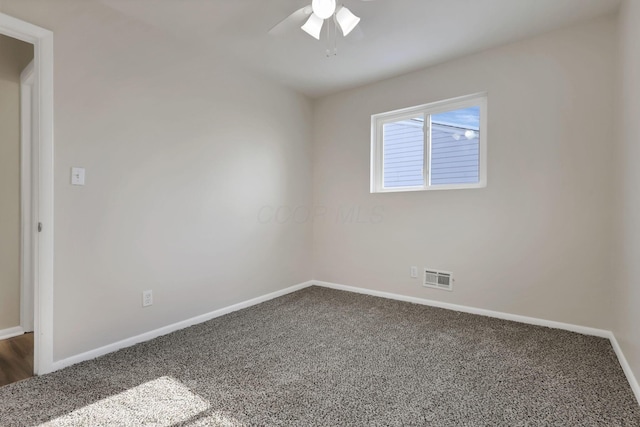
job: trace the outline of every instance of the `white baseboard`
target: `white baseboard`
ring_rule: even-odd
[[[309,281],[274,292],[226,307],[201,315],[157,329],[135,336],[89,351],[57,361],[53,363],[52,371],[60,370],[64,368],[84,361],[93,359],[124,348],[162,336],[224,315],[236,311],[253,306],[272,299],[294,292],[312,285],[313,283]]]
[[[10,338],[21,335],[25,333],[24,329],[20,326],[16,326],[16,327],[9,328],[1,330],[0,331],[0,340],[2,340]]]
[[[609,339],[638,402],[640,402],[640,386],[633,373],[612,331],[553,321],[489,310],[385,292],[321,281],[313,280],[296,285],[265,295],[220,309],[129,338],[86,352],[58,361],[54,362],[52,371],[58,370],[91,359],[162,336],[181,329],[210,320],[214,318],[258,304],[314,285],[323,287],[430,306],[461,312],[508,320],[522,323],[558,329]],[[21,327],[0,330],[0,339],[7,338],[25,333]]]
[[[570,331],[587,335],[600,337],[609,339],[616,354],[619,362],[635,396],[640,405],[640,386],[617,341],[613,332],[606,330],[565,323],[506,313],[437,301],[426,299],[385,292],[321,281],[313,281],[313,285],[334,289],[391,299],[452,310],[467,313],[480,315],[534,325]]]
[[[624,372],[633,392],[635,396],[637,401],[640,402],[640,386],[630,366],[627,361],[621,348],[613,332],[611,332],[609,338],[611,342],[613,348],[618,358],[620,364]]]
[[[611,332],[606,330],[565,323],[501,312],[448,303],[432,300],[373,290],[319,281],[312,281],[315,285],[328,288],[358,293],[390,299],[408,302],[456,311],[523,323],[528,324],[570,331],[598,337],[609,338]]]

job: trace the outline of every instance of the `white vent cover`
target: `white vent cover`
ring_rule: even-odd
[[[424,273],[424,281],[423,285],[427,287],[444,290],[451,291],[453,290],[453,276],[451,272],[437,271],[437,270],[425,268]]]

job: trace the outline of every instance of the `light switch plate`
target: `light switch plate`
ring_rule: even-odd
[[[71,184],[74,185],[85,185],[85,168],[73,167],[71,170]]]

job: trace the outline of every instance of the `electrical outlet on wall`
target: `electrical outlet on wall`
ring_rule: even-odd
[[[143,291],[142,298],[142,306],[144,307],[151,306],[153,303],[153,297],[152,290],[146,290],[148,291]]]
[[[417,266],[413,266],[410,268],[410,272],[411,278],[417,278],[418,276],[418,270]]]

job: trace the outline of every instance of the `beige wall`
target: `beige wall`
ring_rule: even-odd
[[[327,212],[314,226],[314,279],[606,329],[610,328],[609,296],[610,210],[610,189],[613,91],[616,66],[616,21],[611,17],[491,50],[448,63],[321,99],[315,108],[314,177],[314,204]],[[487,189],[369,194],[370,118],[372,114],[483,91],[488,92],[488,184]],[[419,280],[409,278],[410,266],[437,268],[454,273],[456,280],[453,293],[422,288]],[[359,210],[360,217],[340,218],[340,211]]]
[[[20,322],[20,73],[33,57],[33,46],[0,34],[0,330],[18,326]]]
[[[55,1],[2,1],[0,11],[54,31],[55,150],[55,241],[54,360],[58,360],[311,279],[311,227],[309,223],[258,221],[262,206],[294,206],[311,204],[311,104],[306,98],[247,72],[227,57],[202,52],[198,46],[126,17],[98,2]],[[86,167],[86,186],[70,186],[70,167]],[[145,309],[141,305],[142,290],[154,291],[154,306]]]
[[[620,105],[618,143],[616,147],[615,170],[617,171],[615,184],[616,192],[616,201],[613,218],[616,226],[615,269],[615,319],[614,332],[636,377],[640,379],[640,196],[640,169],[637,164],[640,157],[640,81],[640,51],[637,44],[640,39],[640,1],[628,0],[623,3],[620,13]]]

